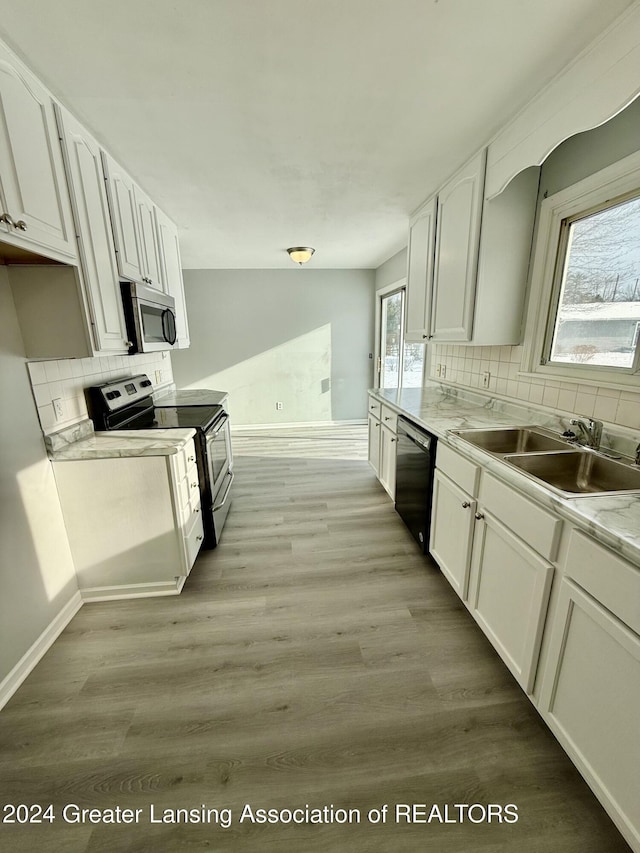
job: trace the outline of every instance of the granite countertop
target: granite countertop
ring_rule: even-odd
[[[162,390],[154,394],[153,398],[156,405],[163,406],[188,405],[220,405],[224,403],[228,397],[228,392],[214,390],[212,389],[175,389]]]
[[[452,432],[459,429],[491,427],[506,425],[539,425],[558,433],[567,428],[570,415],[564,418],[556,413],[510,403],[472,392],[458,392],[450,387],[431,383],[424,388],[398,390],[394,389],[381,389],[369,391],[371,395],[432,433],[440,440],[467,456],[492,474],[577,526],[636,565],[640,567],[640,492],[569,498],[562,496],[507,464],[500,458],[470,444]],[[606,446],[613,447],[630,456],[631,436],[612,434],[605,431],[603,438]]]
[[[166,456],[175,454],[191,440],[195,434],[195,430],[188,428],[176,428],[145,430],[126,430],[110,432],[93,432],[91,421],[88,427],[75,427],[74,432],[65,436],[64,432],[47,437],[48,456],[53,462],[133,457]]]

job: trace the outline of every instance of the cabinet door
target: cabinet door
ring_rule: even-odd
[[[444,186],[438,196],[431,335],[434,341],[471,341],[473,327],[473,318],[477,273],[486,153],[484,149]]]
[[[407,291],[405,333],[405,341],[423,343],[430,335],[436,215],[436,196],[425,203],[412,218],[409,229],[407,277]]]
[[[440,471],[436,469],[435,474],[429,551],[461,599],[466,600],[469,580],[476,501]]]
[[[140,242],[140,256],[143,281],[150,286],[160,290],[163,289],[161,274],[160,255],[154,210],[155,206],[146,194],[141,191],[139,187],[134,186],[134,194]]]
[[[7,221],[0,225],[0,240],[55,259],[75,260],[77,256],[75,236],[72,225],[71,212],[51,98],[45,89],[0,46],[0,202]]]
[[[371,414],[368,415],[368,460],[378,478],[380,474],[380,457],[381,427],[380,420]]]
[[[108,199],[119,274],[122,278],[141,282],[143,278],[134,189],[134,182],[126,172],[106,153],[102,152],[103,164],[107,180]]]
[[[393,430],[381,423],[379,431],[380,437],[380,450],[379,457],[380,461],[379,470],[379,475],[380,481],[393,500],[395,497],[396,465],[396,449],[397,437]]]
[[[160,253],[163,291],[174,298],[176,311],[176,329],[177,333],[176,348],[188,348],[190,344],[184,287],[177,229],[173,222],[159,209],[155,207],[155,213]]]
[[[469,594],[469,609],[521,686],[527,693],[531,693],[534,682],[553,575],[553,567],[489,513],[480,511],[474,535],[471,578]]]
[[[128,344],[117,267],[99,148],[98,144],[72,116],[58,108],[56,112],[62,139],[74,215],[78,237],[79,254],[90,314],[95,348],[98,352],[128,353]]]
[[[540,709],[546,721],[585,777],[633,848],[640,850],[640,728],[638,724],[640,703],[640,637],[573,582],[563,577],[554,619],[548,658],[544,673]]]

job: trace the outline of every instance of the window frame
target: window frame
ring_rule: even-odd
[[[640,361],[637,350],[632,368],[618,368],[585,364],[580,365],[545,361],[558,310],[559,284],[566,255],[566,229],[564,222],[601,208],[611,202],[640,194],[640,151],[631,155],[544,199],[541,204],[534,247],[530,292],[525,329],[522,364],[522,372],[536,377],[625,390],[640,385]]]
[[[382,300],[398,291],[404,291],[403,302],[402,327],[402,345],[400,349],[398,393],[404,389],[403,381],[404,367],[404,349],[407,342],[405,337],[406,329],[407,278],[405,277],[382,287],[375,291],[376,302],[375,307],[375,345],[374,354],[375,358],[374,371],[374,387],[377,391],[380,387],[381,370]],[[424,386],[425,375],[428,375],[427,369],[428,363],[428,347],[425,346],[425,354],[422,371],[422,385]]]

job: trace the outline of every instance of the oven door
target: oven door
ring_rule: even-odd
[[[230,434],[229,415],[225,413],[221,417],[206,434],[206,455],[213,511],[220,509],[228,502],[229,492],[233,478]]]

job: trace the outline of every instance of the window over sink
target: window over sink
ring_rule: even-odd
[[[548,376],[627,388],[640,383],[640,151],[542,200],[534,260],[523,369]]]

